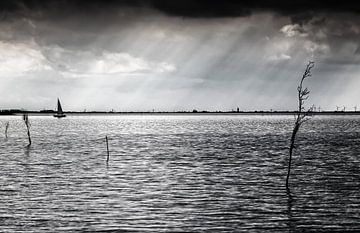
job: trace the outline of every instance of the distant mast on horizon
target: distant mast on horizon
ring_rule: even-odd
[[[63,112],[59,98],[58,97],[57,104],[57,113],[53,115],[53,116],[57,118],[62,118],[67,116],[63,113]]]

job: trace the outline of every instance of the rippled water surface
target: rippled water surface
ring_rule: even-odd
[[[61,120],[46,116],[30,116],[33,143],[28,149],[25,126],[20,116],[0,116],[0,232],[7,232],[105,232],[120,231],[153,232],[258,232],[347,231],[360,232],[360,116],[315,116],[301,128],[298,137],[298,147],[295,153],[291,178],[291,193],[286,192],[285,181],[289,140],[294,120],[293,116],[192,115],[121,115],[117,116],[69,116]],[[105,135],[109,136],[110,160],[106,165],[106,152]],[[6,121],[10,122],[7,140],[4,135]]]

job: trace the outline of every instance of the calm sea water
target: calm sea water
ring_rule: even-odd
[[[28,149],[25,125],[20,116],[0,116],[0,232],[112,232],[120,231],[153,232],[253,232],[360,231],[360,116],[316,116],[306,123],[299,132],[291,177],[291,193],[286,193],[285,181],[289,140],[294,118],[289,116],[189,115],[122,115],[118,116],[69,116],[63,119],[41,116],[30,116],[33,144]],[[106,165],[106,152],[105,135],[109,136],[110,160]],[[8,120],[10,124],[7,140],[4,135],[5,124]]]

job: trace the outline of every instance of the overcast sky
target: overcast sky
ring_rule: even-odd
[[[360,6],[341,1],[336,1],[292,1],[252,1],[216,1],[194,0],[172,1],[156,0],[110,1],[51,0],[45,1],[16,0],[0,2],[0,109],[19,108],[34,110],[55,109],[57,96],[61,99],[64,110],[85,110],[149,111],[153,109],[161,111],[188,110],[230,110],[238,107],[242,110],[295,110],[297,105],[296,87],[308,60],[316,61],[312,77],[305,83],[311,91],[308,106],[315,105],[327,110],[335,110],[337,105],[352,110],[356,104],[360,110]]]

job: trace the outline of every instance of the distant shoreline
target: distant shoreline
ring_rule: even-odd
[[[192,112],[187,111],[165,112],[167,111],[153,112],[137,112],[133,111],[127,112],[116,112],[94,111],[84,112],[68,111],[63,114],[70,115],[292,115],[297,114],[297,111],[238,111],[240,112],[234,111],[190,111]],[[2,115],[6,116],[27,114],[31,115],[48,116],[52,116],[56,112],[42,111],[36,111],[14,110],[0,110],[0,116]],[[322,111],[320,112],[310,112],[310,115],[360,115],[360,111]]]

